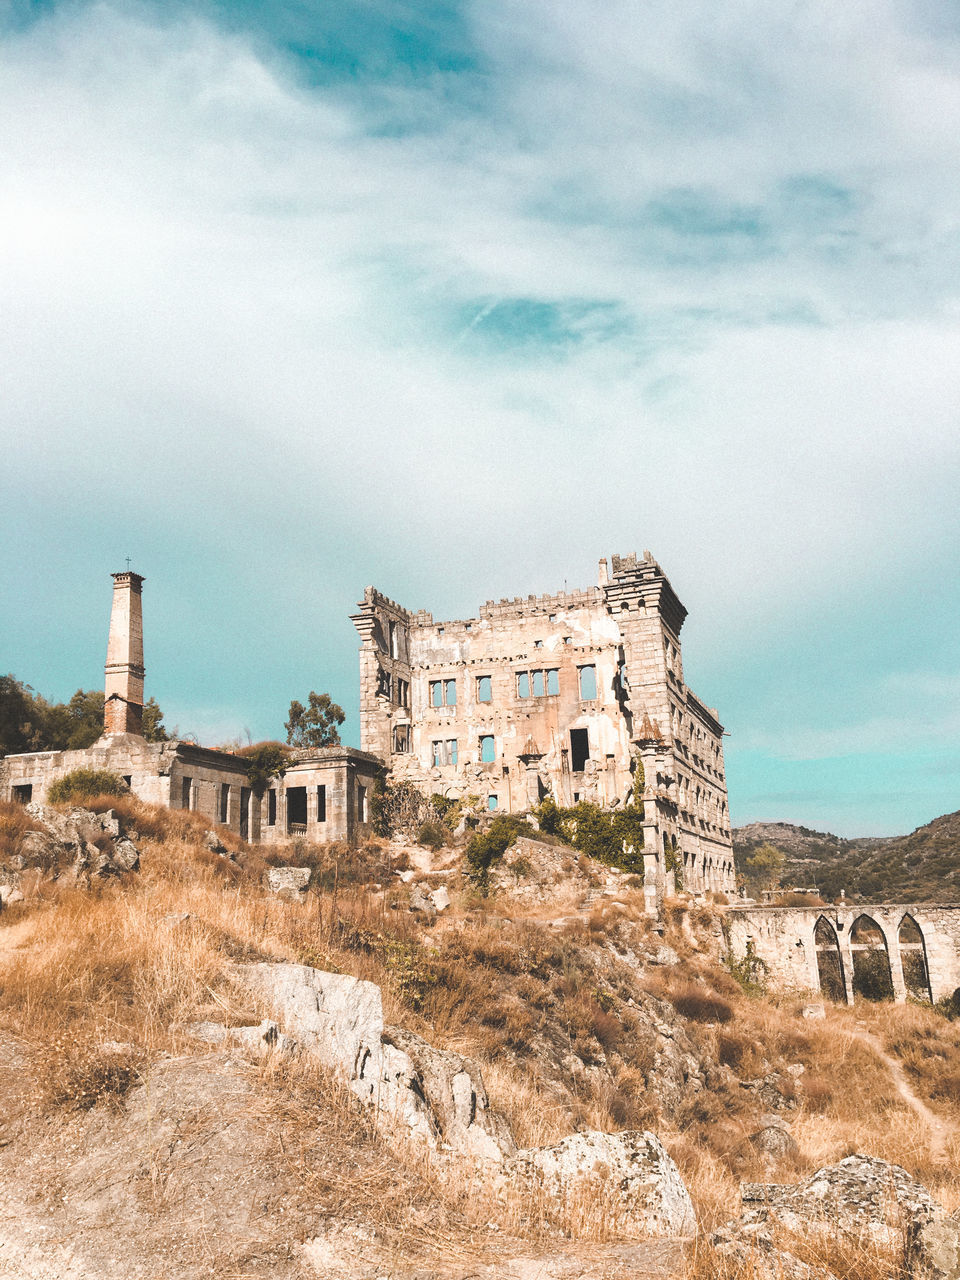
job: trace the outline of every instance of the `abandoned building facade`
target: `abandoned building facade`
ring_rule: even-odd
[[[143,738],[144,660],[141,574],[114,573],[105,680],[104,735],[83,751],[42,751],[0,759],[0,798],[43,802],[53,781],[78,768],[105,769],[123,776],[135,795],[150,802],[197,812],[253,842],[354,840],[369,826],[371,793],[381,776],[413,783],[427,795],[478,796],[486,811],[527,812],[548,795],[565,808],[586,800],[611,809],[637,799],[644,805],[644,858],[647,883],[670,889],[679,881],[690,891],[734,891],[734,870],[720,721],[684,682],[680,635],[686,612],[659,566],[648,553],[600,561],[599,582],[592,589],[486,603],[472,619],[437,624],[428,612],[409,612],[369,586],[353,620],[360,635],[361,750],[343,746],[294,753],[282,774],[260,794],[251,787],[244,757],[182,741],[151,743]]]
[[[638,759],[643,769],[644,851],[648,882],[679,872],[687,890],[734,891],[734,866],[719,716],[684,683],[680,633],[687,612],[650,552],[600,561],[597,585],[591,589],[485,603],[472,619],[437,621],[426,611],[411,612],[369,586],[353,620],[361,638],[360,679],[361,746],[386,761],[392,778],[445,797],[478,796],[487,811],[526,812],[548,795],[565,808],[586,800],[611,808],[632,800]]]

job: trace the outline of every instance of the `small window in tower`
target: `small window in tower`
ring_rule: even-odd
[[[493,735],[484,735],[480,737],[480,756],[481,762],[489,763],[495,761],[495,743]]]
[[[597,694],[596,669],[593,665],[579,667],[580,698],[584,701],[596,700]]]
[[[534,642],[534,648],[543,648],[543,639],[536,639]]]
[[[492,676],[481,676],[477,678],[477,701],[488,703],[492,701]]]

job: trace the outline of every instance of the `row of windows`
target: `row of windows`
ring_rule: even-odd
[[[570,729],[570,766],[573,772],[582,772],[591,755],[587,728]],[[434,767],[458,764],[458,739],[438,739],[431,742],[431,756]],[[478,737],[480,763],[494,763],[497,757],[494,734],[485,734]]]
[[[560,696],[559,668],[551,668],[516,672],[516,690],[518,698]],[[429,681],[429,704],[434,708],[457,706],[457,684],[455,679]],[[593,664],[578,667],[578,683],[580,700],[593,701],[598,698],[596,668]],[[491,675],[476,676],[476,699],[480,704],[493,702]]]

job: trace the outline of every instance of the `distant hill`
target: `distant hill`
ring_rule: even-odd
[[[827,898],[837,897],[842,889],[848,898],[859,900],[916,902],[921,901],[960,902],[960,811],[941,816],[906,836],[847,838],[786,823],[755,823],[733,829],[734,853],[739,860],[764,843],[772,844],[788,857],[782,880],[783,888],[816,887]]]

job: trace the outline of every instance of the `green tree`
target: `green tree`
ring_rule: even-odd
[[[345,714],[341,707],[332,701],[329,694],[310,691],[307,708],[298,701],[291,701],[288,719],[285,726],[287,731],[287,743],[293,747],[313,749],[340,744],[338,728],[345,720]]]
[[[144,738],[148,741],[156,743],[170,741],[170,736],[163,722],[163,712],[152,696],[146,702],[143,708],[142,729]]]
[[[744,879],[750,888],[757,891],[770,890],[779,886],[786,859],[784,853],[771,844],[765,843],[757,848],[743,860],[742,865]]]

